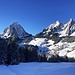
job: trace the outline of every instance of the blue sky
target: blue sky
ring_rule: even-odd
[[[38,33],[43,30],[43,29],[47,27],[52,23],[53,23],[57,20],[60,20],[60,22],[64,22],[65,23],[71,18],[73,18],[75,22],[75,0],[0,0],[0,32],[1,34],[3,30],[11,24],[11,23],[16,21],[21,24],[24,29],[29,33],[33,34],[34,36],[37,32]]]

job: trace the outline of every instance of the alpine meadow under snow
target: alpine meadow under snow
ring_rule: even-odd
[[[2,65],[0,65],[0,74],[3,75],[75,75],[75,63],[20,63],[22,64],[11,66],[13,65],[8,66]]]

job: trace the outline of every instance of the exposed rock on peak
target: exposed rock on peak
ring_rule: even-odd
[[[69,24],[75,23],[71,17],[68,23]]]
[[[59,22],[61,21],[57,21],[54,23],[49,25],[49,27],[45,28],[42,32],[36,35],[37,36],[42,36],[47,37],[48,35],[48,37],[53,35],[54,33],[58,33],[60,37],[64,36],[68,36],[72,34],[73,32],[75,32],[75,21],[74,23],[73,19],[70,19],[66,24]],[[75,34],[75,33],[72,35],[74,35],[75,36],[74,34]]]
[[[30,36],[30,34],[28,34],[18,22],[13,22],[11,25],[4,30],[2,36],[3,38],[7,38],[12,37],[13,33],[14,34],[20,38],[24,38],[28,36]]]

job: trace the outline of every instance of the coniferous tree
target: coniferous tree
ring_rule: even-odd
[[[18,64],[19,64],[19,58],[20,60],[19,56],[19,52],[17,44],[14,42],[12,42],[12,43],[8,45],[7,57],[8,61],[7,59],[7,64],[13,64],[11,65]]]
[[[5,39],[0,38],[0,64],[6,64],[7,58],[7,44],[5,40]]]

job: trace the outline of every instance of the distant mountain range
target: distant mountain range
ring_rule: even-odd
[[[39,33],[34,36],[33,35],[26,32],[21,25],[16,22],[13,23],[3,31],[4,32],[0,35],[1,39],[5,39],[6,40],[13,37],[14,36],[17,40],[18,41],[14,41],[20,46],[18,47],[25,47],[23,46],[27,45],[27,47],[31,45],[36,46],[38,46],[38,54],[40,53],[44,54],[48,61],[52,56],[57,56],[57,55],[61,57],[74,58],[75,58],[75,21],[74,23],[73,19],[70,19],[66,24],[62,23],[59,21],[57,21],[49,26],[47,28],[43,29],[43,31]],[[28,47],[27,49],[29,49]]]

